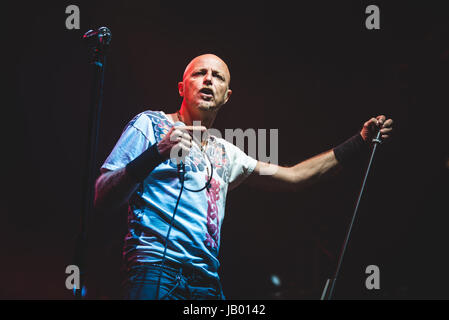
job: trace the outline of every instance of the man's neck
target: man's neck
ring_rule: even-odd
[[[187,126],[192,125],[194,121],[200,121],[202,126],[204,126],[207,128],[211,128],[217,114],[217,112],[209,111],[195,110],[194,112],[183,104],[182,103],[179,113],[181,117],[179,118],[178,114],[177,113],[178,120],[184,122]]]

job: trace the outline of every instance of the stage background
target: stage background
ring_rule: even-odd
[[[279,128],[279,164],[291,165],[336,146],[360,130],[364,121],[382,113],[395,120],[394,138],[379,148],[361,205],[335,293],[337,299],[395,299],[448,298],[447,249],[449,152],[447,131],[449,35],[448,11],[444,7],[422,1],[350,1],[316,1],[312,4],[280,2],[239,2],[105,1],[41,1],[33,3],[8,5],[5,10],[8,32],[2,50],[10,55],[3,62],[11,73],[5,88],[3,150],[2,253],[0,299],[72,299],[65,285],[65,267],[72,263],[80,217],[87,137],[87,123],[92,73],[81,37],[89,29],[106,26],[112,30],[112,45],[107,61],[97,163],[98,168],[110,152],[128,121],[146,109],[174,112],[181,106],[176,87],[188,62],[201,53],[215,53],[226,61],[231,71],[233,96],[220,112],[214,128]],[[228,299],[318,299],[328,277],[332,275],[353,209],[366,163],[361,162],[360,166],[349,169],[337,177],[298,193],[270,193],[242,186],[229,194],[222,236],[220,276]],[[89,297],[96,299],[119,298],[122,240],[125,232],[126,207],[105,216],[94,216],[90,225],[89,262]],[[365,289],[365,268],[372,264],[379,266],[381,273],[381,290]],[[381,30],[367,30],[365,9],[368,4],[378,4],[381,16]],[[81,12],[81,30],[67,30],[65,7],[77,4]],[[273,274],[280,278],[281,286],[276,288],[270,280]]]

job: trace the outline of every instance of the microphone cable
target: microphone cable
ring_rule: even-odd
[[[159,300],[160,282],[162,275],[164,265],[166,258],[166,254],[168,243],[169,234],[170,234],[174,221],[176,213],[181,197],[184,188],[185,168],[184,164],[181,160],[181,162],[178,166],[178,172],[180,177],[181,187],[173,213],[167,234],[165,238],[164,250],[162,260],[160,266],[160,271],[157,284],[156,295],[156,300]],[[174,288],[167,293],[166,295],[161,298],[161,300],[170,294],[177,286],[177,283]]]
[[[157,284],[156,295],[156,300],[159,300],[160,283],[165,262],[169,236],[172,228],[179,203],[184,189],[191,192],[200,192],[207,188],[208,191],[211,186],[211,181],[213,177],[213,165],[207,152],[201,152],[205,154],[210,164],[211,172],[210,176],[208,180],[202,188],[196,190],[185,187],[185,165],[182,160],[178,165],[178,171],[179,177],[181,184],[180,192],[178,196],[177,200],[170,223],[165,239],[164,250],[160,266],[160,271]],[[165,298],[176,289],[179,284],[179,276],[177,276],[177,282],[175,286],[160,299],[161,300]]]

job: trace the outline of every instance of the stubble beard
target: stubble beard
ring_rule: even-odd
[[[197,106],[198,109],[205,112],[216,112],[220,109],[221,105],[216,104],[215,101],[200,101],[200,102]]]

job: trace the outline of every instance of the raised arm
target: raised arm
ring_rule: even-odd
[[[284,167],[259,161],[257,163],[256,167],[253,172],[244,182],[252,186],[261,188],[268,191],[297,191],[319,180],[323,177],[329,175],[333,172],[338,172],[341,168],[334,154],[333,150],[330,150],[299,163],[292,167]],[[271,170],[272,174],[265,174]]]
[[[256,167],[253,172],[245,181],[249,185],[262,188],[269,191],[296,191],[315,183],[326,177],[337,173],[343,168],[342,164],[358,153],[368,148],[370,142],[375,135],[378,129],[380,129],[382,139],[388,139],[392,130],[393,121],[391,119],[385,120],[385,116],[382,115],[365,122],[359,136],[355,136],[336,148],[322,153],[299,163],[291,167],[283,167],[258,161]]]

